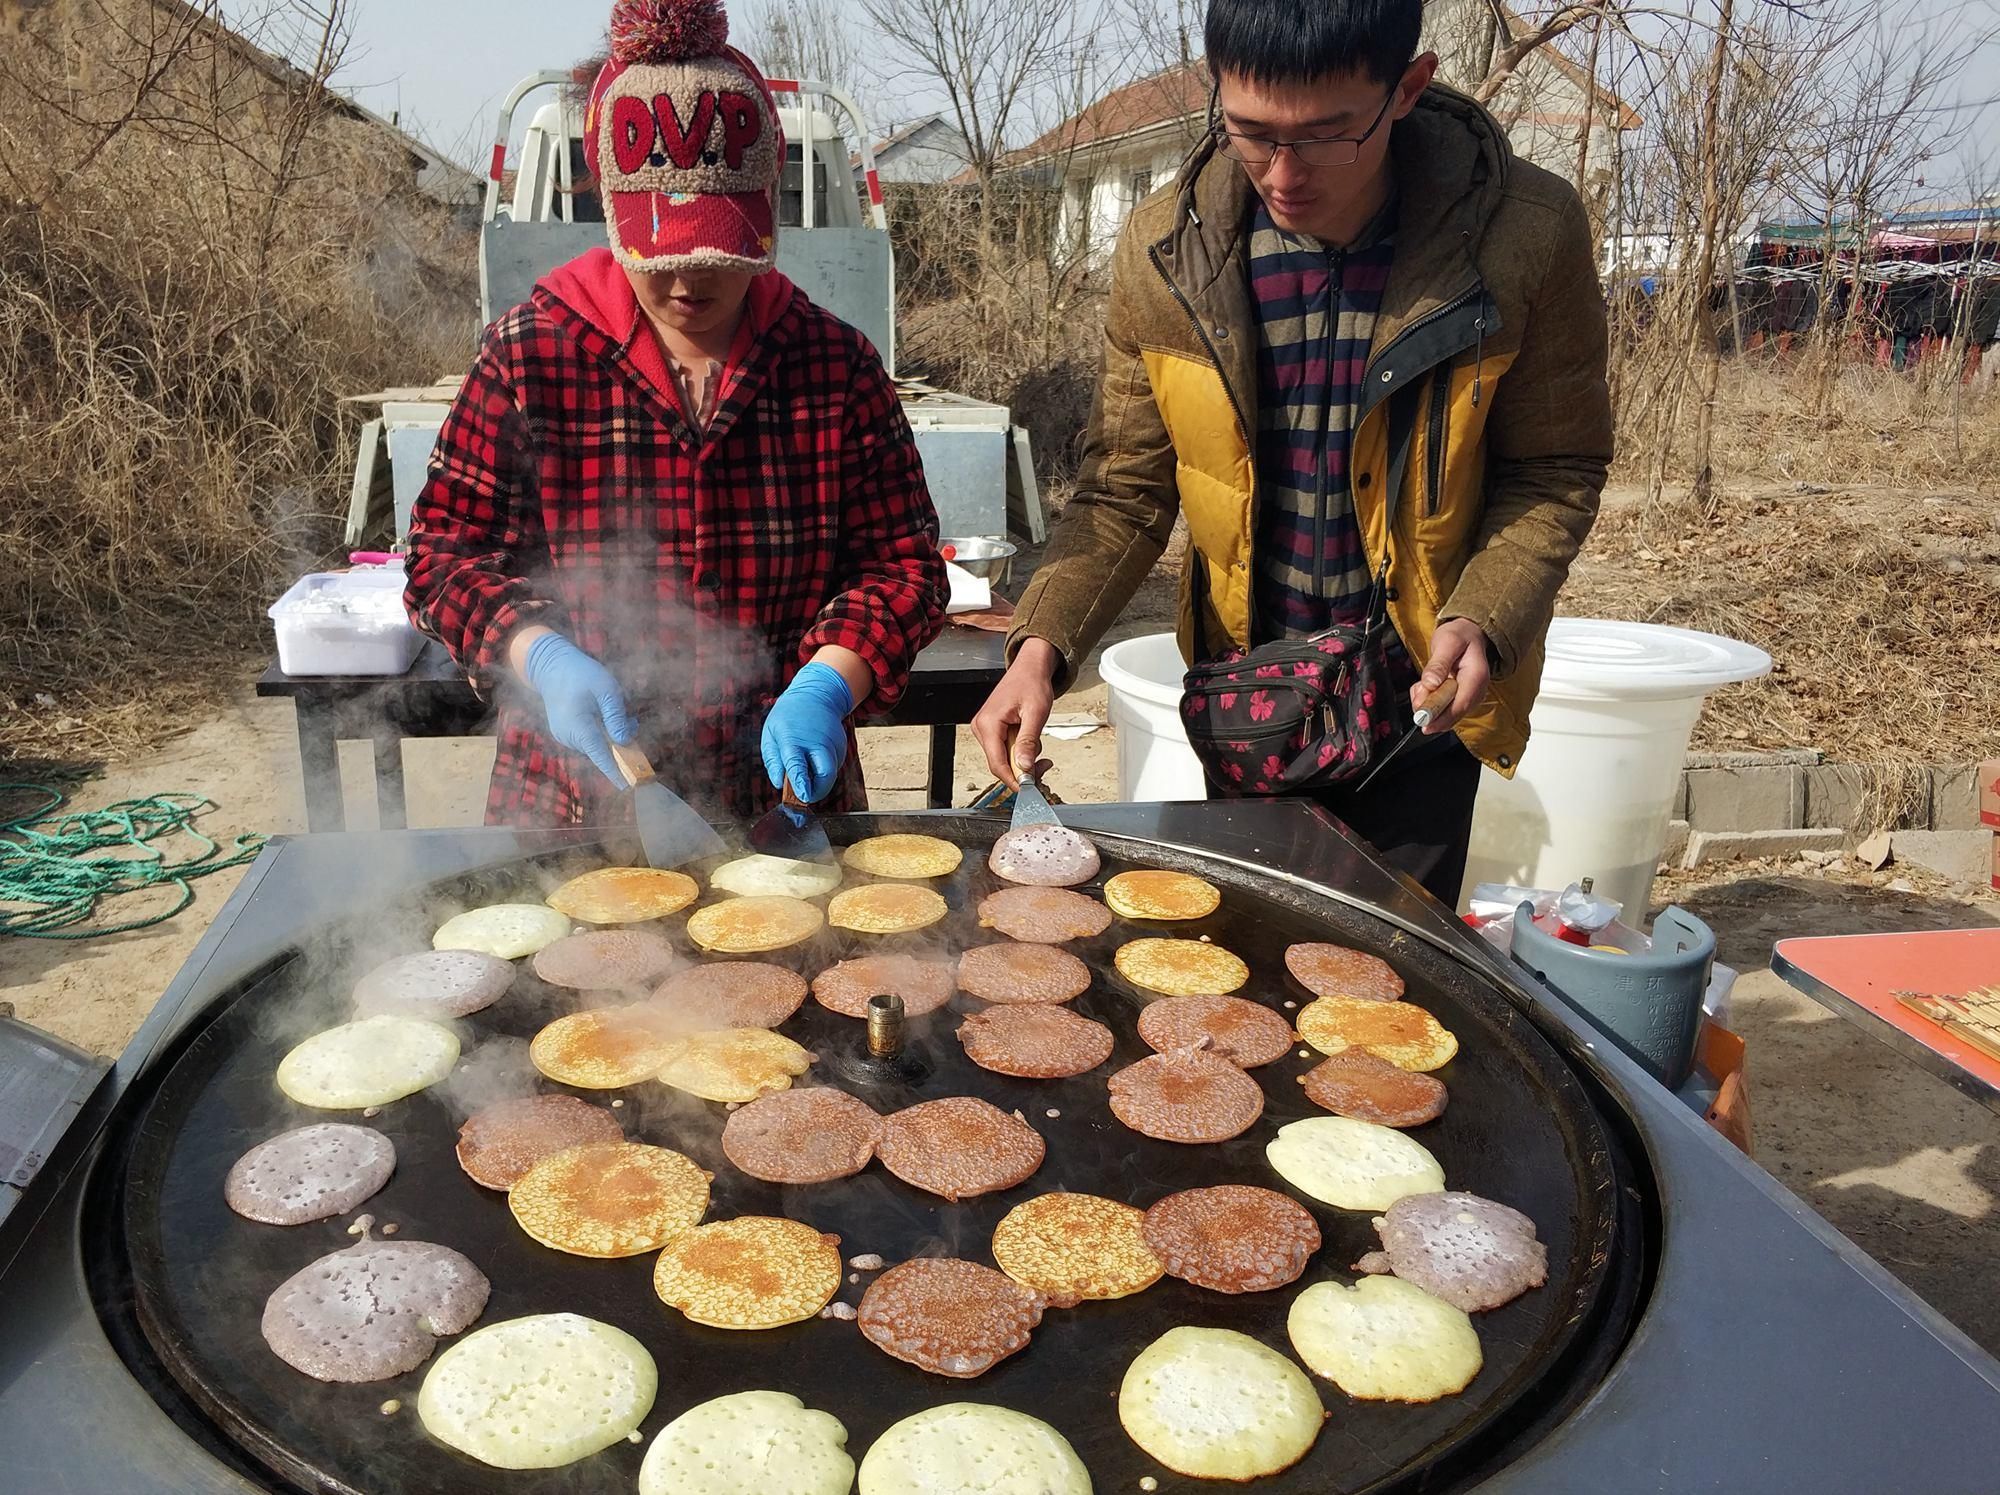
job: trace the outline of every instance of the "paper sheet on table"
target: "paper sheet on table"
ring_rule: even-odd
[[[1084,713],[1064,713],[1052,715],[1045,724],[1043,736],[1059,740],[1076,740],[1102,729],[1105,724],[1085,711]]]
[[[951,562],[945,562],[950,588],[947,615],[987,611],[992,606],[992,593],[990,583]]]

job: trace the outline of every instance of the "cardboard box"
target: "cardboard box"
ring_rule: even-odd
[[[1983,826],[2000,830],[2000,759],[1991,759],[1978,765],[1978,782],[1980,819]]]

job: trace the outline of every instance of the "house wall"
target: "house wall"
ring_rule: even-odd
[[[1089,259],[1100,264],[1107,259],[1126,220],[1144,197],[1175,180],[1192,142],[1180,129],[1173,129],[1151,137],[1117,143],[1105,150],[1080,153],[1066,176],[1060,230],[1067,243],[1083,232]]]
[[[908,139],[898,143],[877,157],[878,172],[884,182],[930,184],[946,182],[966,169],[969,154],[962,138],[954,128],[940,121],[932,124]]]

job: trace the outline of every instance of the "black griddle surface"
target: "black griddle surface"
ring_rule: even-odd
[[[1319,1059],[1292,1055],[1254,1072],[1267,1093],[1266,1115],[1243,1137],[1214,1147],[1183,1147],[1138,1136],[1109,1115],[1105,1078],[1148,1053],[1132,1023],[1146,997],[1116,974],[1111,955],[1123,941],[1149,935],[1207,935],[1247,959],[1254,975],[1242,994],[1292,1016],[1311,998],[1282,967],[1288,943],[1325,938],[1382,953],[1462,1044],[1440,1076],[1452,1092],[1444,1117],[1411,1133],[1440,1159],[1449,1185],[1512,1203],[1534,1218],[1551,1257],[1549,1285],[1475,1320],[1487,1362],[1465,1394],[1421,1407],[1357,1402],[1317,1381],[1331,1418],[1306,1461],[1254,1488],[1348,1494],[1422,1488],[1554,1395],[1543,1380],[1590,1321],[1614,1243],[1614,1183],[1606,1136],[1581,1087],[1551,1047],[1494,987],[1382,922],[1269,877],[1156,846],[1101,836],[1105,877],[1141,865],[1199,872],[1224,888],[1223,908],[1205,921],[1167,926],[1117,920],[1103,938],[1068,945],[1094,968],[1095,984],[1072,1008],[1112,1026],[1119,1045],[1111,1063],[1076,1080],[1016,1081],[972,1066],[951,1034],[969,999],[912,1026],[929,1075],[918,1083],[886,1075],[863,1058],[863,1024],[808,1003],[783,1029],[822,1056],[809,1079],[850,1089],[884,1111],[946,1094],[975,1094],[1023,1115],[1049,1142],[1044,1166],[1020,1187],[953,1205],[903,1184],[876,1164],[853,1180],[796,1189],[741,1176],[719,1154],[725,1110],[648,1084],[619,1094],[628,1136],[683,1150],[716,1173],[709,1218],[784,1213],[841,1236],[843,1256],[954,1254],[987,1264],[992,1226],[1018,1202],[1057,1188],[1104,1194],[1142,1207],[1173,1190],[1228,1181],[1285,1187],[1264,1161],[1263,1145],[1284,1122],[1318,1114],[1295,1081]],[[218,1431],[293,1488],[312,1491],[631,1491],[644,1448],[622,1444],[565,1470],[490,1470],[428,1438],[413,1410],[424,1372],[361,1386],[322,1385],[290,1370],[262,1342],[258,1323],[268,1293],[310,1260],[353,1243],[345,1218],[289,1228],[252,1224],[225,1208],[221,1180],[242,1151],[276,1132],[336,1115],[293,1105],[274,1086],[276,1063],[295,1041],[345,1018],[352,979],[382,958],[425,945],[428,930],[457,907],[528,897],[593,864],[573,858],[501,869],[435,889],[425,907],[378,910],[224,1002],[173,1063],[136,1123],[124,1178],[125,1239],[136,1314],[163,1366]],[[929,1375],[875,1350],[849,1321],[816,1320],[774,1331],[734,1333],[693,1326],[651,1293],[652,1254],[602,1263],[540,1247],[514,1225],[503,1196],[472,1184],[452,1153],[467,1101],[440,1088],[391,1105],[366,1121],[396,1142],[397,1174],[364,1209],[411,1239],[460,1249],[493,1281],[483,1323],[564,1310],[602,1319],[639,1337],[657,1360],[661,1383],[646,1437],[694,1404],[734,1390],[785,1389],[844,1422],[856,1461],[889,1424],[926,1407],[959,1400],[995,1402],[1040,1416],[1071,1439],[1100,1490],[1131,1490],[1148,1474],[1165,1490],[1206,1488],[1154,1464],[1120,1430],[1115,1397],[1127,1364],[1154,1337],[1182,1323],[1239,1329],[1290,1355],[1283,1319],[1296,1293],[1376,1247],[1368,1216],[1308,1201],[1326,1241],[1298,1285],[1234,1298],[1168,1279],[1132,1298],[1049,1312],[1028,1348],[971,1382]],[[828,825],[839,842],[905,828],[950,836],[968,849],[965,868],[939,886],[954,907],[950,921],[919,936],[885,940],[831,931],[810,947],[769,957],[809,974],[860,951],[961,949],[996,937],[977,928],[976,903],[1000,883],[984,868],[984,850],[1002,825],[980,818],[855,817]],[[474,1065],[508,1053],[524,1068],[526,1039],[579,998],[541,985],[524,965],[511,994],[461,1026]],[[856,1304],[871,1276],[840,1293]]]

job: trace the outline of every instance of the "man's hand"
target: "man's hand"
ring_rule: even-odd
[[[1487,640],[1481,628],[1466,619],[1454,619],[1440,625],[1434,634],[1430,658],[1421,679],[1411,692],[1412,711],[1421,708],[1425,700],[1449,678],[1457,681],[1456,697],[1450,708],[1431,722],[1425,730],[1427,736],[1436,736],[1452,728],[1485,699],[1491,679]]]
[[[1014,661],[973,720],[971,727],[993,773],[1010,788],[1019,788],[1018,767],[1032,768],[1040,759],[1041,734],[1053,709],[1054,699],[1053,680],[1060,658],[1054,646],[1044,639],[1031,637],[1024,641]]]

